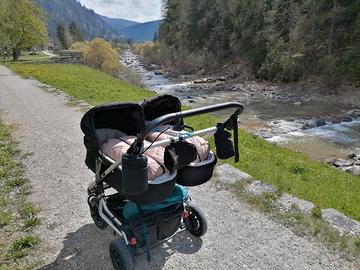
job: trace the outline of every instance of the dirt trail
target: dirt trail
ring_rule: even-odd
[[[37,232],[43,240],[42,255],[47,265],[41,269],[112,269],[108,252],[108,245],[112,237],[110,230],[100,231],[91,222],[86,201],[86,187],[94,177],[83,163],[85,153],[79,123],[83,113],[77,108],[68,106],[66,98],[59,95],[45,92],[36,81],[23,79],[9,71],[6,67],[0,66],[0,108],[4,120],[18,125],[16,135],[23,151],[33,153],[26,158],[27,175],[32,185],[32,192],[29,198],[42,210],[39,217],[43,220]],[[186,233],[179,234],[170,242],[162,245],[152,251],[153,259],[149,266],[142,256],[137,261],[137,269],[357,269],[355,265],[347,261],[338,254],[327,249],[313,240],[297,236],[293,232],[269,219],[264,214],[254,211],[246,204],[240,201],[230,192],[219,188],[213,182],[191,190],[192,197],[202,205],[209,220],[209,232],[202,240],[192,238]]]

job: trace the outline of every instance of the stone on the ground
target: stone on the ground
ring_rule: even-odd
[[[349,160],[341,159],[337,159],[339,160],[335,161],[334,165],[337,167],[346,167],[351,166],[353,165],[353,161]]]
[[[347,234],[347,235],[360,236],[360,222],[359,222],[348,217],[334,209],[323,209],[322,212],[322,218],[327,222],[328,222],[331,227],[336,230],[342,235]]]
[[[348,155],[349,160],[350,159],[354,159],[357,158],[357,155],[354,153],[352,153]]]
[[[346,172],[350,173],[355,176],[360,176],[360,166],[353,166],[351,167],[347,169],[346,168]]]
[[[253,179],[254,178],[250,175],[235,168],[228,164],[224,164],[216,167],[215,172],[216,175],[218,179],[222,182],[226,184],[233,184],[238,181],[246,182]]]
[[[288,194],[283,194],[276,202],[276,206],[280,208],[282,210],[288,211],[295,210],[295,209],[300,211],[301,212],[305,213],[310,214],[312,210],[315,206],[313,203],[305,200],[300,199],[292,195]]]
[[[256,180],[245,187],[246,191],[252,195],[256,196],[260,196],[264,194],[265,193],[273,193],[277,192],[277,189],[271,185],[268,184],[261,181]]]
[[[334,166],[334,165],[337,160],[336,158],[328,158],[330,159],[326,159],[325,162],[326,163],[330,165]]]

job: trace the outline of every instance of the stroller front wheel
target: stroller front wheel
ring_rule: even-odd
[[[89,202],[90,209],[90,213],[93,220],[95,224],[98,228],[103,229],[107,228],[108,224],[102,219],[99,213],[99,209],[97,203],[91,203],[91,202],[89,199],[90,203]]]
[[[133,259],[131,254],[127,246],[123,240],[121,239],[115,239],[117,240],[113,240],[110,244],[110,254],[113,265],[115,270],[133,270],[134,268]]]
[[[187,228],[188,231],[193,235],[197,237],[200,237],[206,234],[208,226],[207,225],[207,220],[205,215],[201,208],[196,204],[194,202],[190,201],[186,207],[186,209],[189,213],[189,224]]]

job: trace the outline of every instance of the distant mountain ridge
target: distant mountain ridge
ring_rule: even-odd
[[[57,37],[56,28],[61,21],[67,25],[74,21],[78,28],[84,35],[85,39],[89,40],[98,37],[109,39],[119,38],[121,37],[132,40],[137,42],[141,42],[149,40],[153,40],[154,35],[158,30],[160,25],[160,21],[154,21],[143,23],[128,20],[113,18],[109,18],[95,13],[94,10],[88,8],[76,0],[33,0],[36,4],[45,10],[47,14],[47,22],[49,34],[53,39]]]
[[[126,28],[135,25],[139,24],[138,22],[122,19],[114,18],[110,18],[105,16],[99,15],[104,21],[112,26],[112,28],[113,28],[118,31],[120,29]]]
[[[135,42],[143,42],[148,41],[153,39],[155,35],[159,30],[160,26],[162,20],[155,20],[157,21],[152,21],[144,23],[140,23],[126,28],[120,29],[119,32],[121,36],[127,39],[129,39]]]

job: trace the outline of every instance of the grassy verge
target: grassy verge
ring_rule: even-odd
[[[153,93],[140,87],[124,82],[104,73],[98,71],[83,65],[53,64],[30,64],[12,63],[7,66],[25,77],[33,77],[42,82],[43,82],[70,94],[79,99],[84,100],[91,104],[98,104],[110,102],[115,102],[136,101],[153,96]]]
[[[26,200],[26,196],[29,192],[29,184],[23,175],[23,167],[20,160],[21,154],[16,148],[16,144],[11,137],[12,128],[4,124],[0,120],[0,269],[30,269],[35,268],[38,262],[35,258],[30,258],[26,255],[33,254],[35,246],[39,243],[39,239],[34,235],[33,230],[40,222],[36,215],[38,211],[33,205]]]
[[[305,156],[267,142],[259,138],[240,130],[239,135],[241,161],[235,165],[231,159],[227,162],[259,179],[274,185],[279,188],[280,192],[285,192],[293,194],[301,198],[314,202],[320,208],[334,208],[355,219],[360,221],[360,183],[359,178],[335,169],[327,165],[313,161]],[[143,89],[122,82],[102,73],[83,66],[65,65],[35,65],[11,64],[10,67],[21,74],[27,76],[31,76],[88,102],[95,105],[100,103],[121,101],[138,100],[149,97],[152,93]],[[200,116],[189,120],[188,123],[196,128],[208,127],[217,122],[217,118],[210,116]]]

